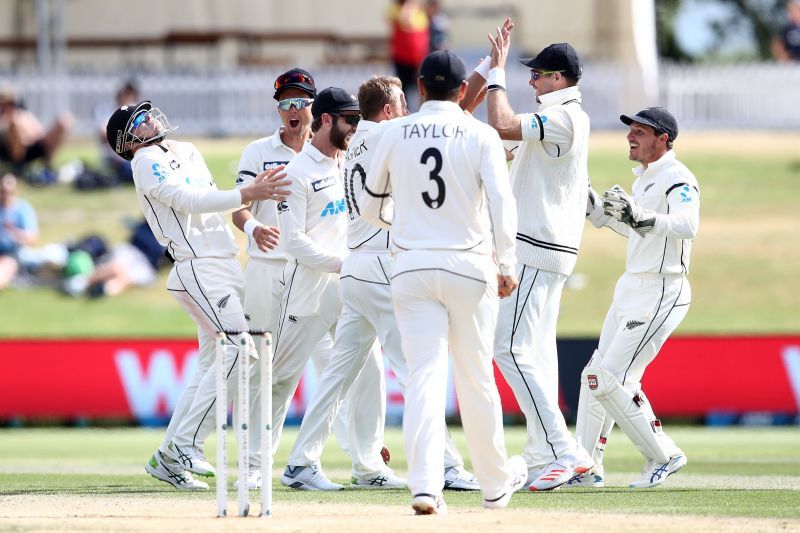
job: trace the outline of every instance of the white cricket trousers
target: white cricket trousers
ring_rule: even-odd
[[[335,328],[341,309],[339,274],[315,274],[308,269],[289,262],[282,273],[283,287],[279,321],[273,363],[273,450],[277,450],[287,411],[303,370],[314,347],[328,334],[335,338]],[[379,458],[382,444],[385,415],[385,389],[381,380],[383,369],[382,363],[379,367],[373,367],[371,374],[364,379],[359,379],[346,400],[346,409],[340,414],[341,428],[336,431],[337,439],[342,447],[351,457],[354,469],[367,469],[375,454]],[[312,312],[308,312],[307,302],[299,302],[292,295],[293,289],[298,289],[298,283],[322,288]],[[318,372],[322,373],[330,362],[331,348],[319,353],[315,363]],[[295,290],[295,295],[305,291]]]
[[[567,275],[542,270],[523,264],[518,264],[519,287],[512,296],[501,301],[494,344],[494,359],[512,389],[526,419],[527,429],[527,439],[523,454],[529,468],[540,467],[564,456],[576,452],[576,441],[569,432],[558,402],[558,392],[559,384],[556,334],[561,295]]]
[[[623,387],[634,394],[641,391],[641,382],[645,369],[655,358],[663,345],[685,316],[691,301],[691,287],[684,275],[632,274],[626,272],[617,282],[611,306],[606,316],[601,332],[598,346],[587,366],[599,367],[610,371]],[[585,449],[592,454],[597,464],[602,464],[605,442],[612,429],[614,422],[602,406],[590,393],[587,383],[582,379],[576,428],[576,436]]]
[[[344,260],[341,273],[342,312],[337,324],[335,345],[330,365],[325,369],[314,396],[307,410],[288,462],[291,466],[306,466],[319,463],[325,443],[330,434],[332,421],[336,416],[342,401],[365,380],[373,380],[376,372],[385,406],[385,381],[383,371],[383,356],[374,346],[377,338],[396,375],[402,390],[405,390],[407,372],[391,298],[390,281],[392,261],[388,253],[377,254],[354,252]],[[384,424],[374,430],[379,433],[379,438],[373,438],[372,449],[365,448],[365,461],[362,465],[353,464],[353,476],[368,477],[382,470],[385,466],[379,455],[382,444]],[[463,466],[463,459],[450,436],[446,433],[445,467]],[[363,393],[355,396],[363,397]]]
[[[201,258],[175,262],[167,281],[167,289],[193,319],[197,323],[199,348],[197,369],[179,398],[168,427],[162,446],[162,451],[171,439],[178,445],[192,445],[202,448],[209,431],[203,431],[204,427],[214,428],[214,406],[216,398],[216,369],[214,364],[215,340],[217,331],[244,332],[248,330],[242,305],[243,281],[241,267],[236,259]],[[230,378],[240,361],[238,335],[228,334],[228,344],[224,359],[226,378]],[[234,400],[236,393],[236,379],[227,379],[228,398]]]
[[[491,351],[497,312],[497,268],[490,257],[469,253],[422,251],[403,251],[396,255],[391,287],[392,297],[408,371],[403,426],[404,445],[409,464],[408,482],[412,495],[423,494],[441,495],[444,481],[445,418],[449,344],[453,355],[453,375],[468,450],[484,499],[493,499],[503,492],[513,473],[506,467],[507,457],[503,432],[500,398],[494,381]]]

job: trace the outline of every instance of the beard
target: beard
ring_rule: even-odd
[[[340,130],[337,123],[331,129],[329,135],[329,139],[330,143],[338,149],[342,151],[346,151],[349,145],[349,132],[344,132]]]

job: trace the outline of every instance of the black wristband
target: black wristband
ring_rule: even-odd
[[[506,91],[506,89],[504,86],[497,84],[492,84],[487,87],[487,90],[491,91],[492,90],[501,90]]]

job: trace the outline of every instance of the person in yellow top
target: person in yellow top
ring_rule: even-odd
[[[402,89],[407,99],[413,102],[417,101],[416,81],[419,74],[419,67],[429,51],[429,21],[425,10],[419,0],[395,0],[394,4],[390,7],[388,16],[391,29],[390,46],[391,59],[395,67],[395,71],[402,84]]]

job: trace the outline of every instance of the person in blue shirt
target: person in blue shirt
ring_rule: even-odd
[[[36,216],[33,207],[26,201],[17,197],[17,180],[13,174],[7,173],[0,180],[0,291],[8,286],[18,271],[19,264],[17,255],[21,247],[34,244],[38,237],[38,228]]]

